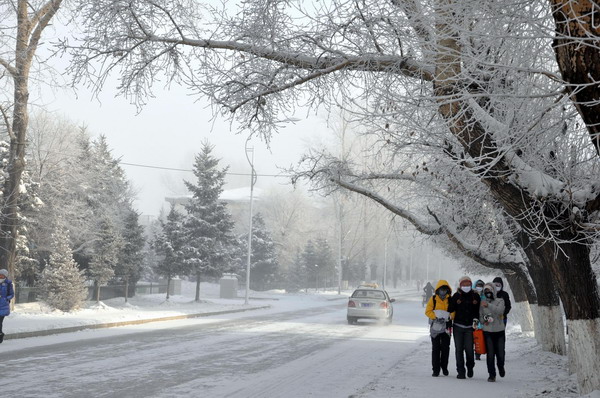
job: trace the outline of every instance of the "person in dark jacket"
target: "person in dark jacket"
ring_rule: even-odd
[[[493,281],[496,291],[496,297],[504,299],[505,307],[503,317],[503,322],[506,327],[508,318],[507,316],[511,309],[511,303],[509,295],[504,289],[504,284],[502,278],[496,277]]]
[[[433,295],[435,290],[433,286],[430,282],[427,282],[426,286],[423,288],[426,298],[427,303],[429,300]]]
[[[453,326],[457,373],[457,379],[465,379],[465,373],[469,378],[473,377],[473,369],[475,365],[474,353],[473,332],[479,321],[479,308],[481,300],[480,295],[472,290],[472,282],[469,277],[465,276],[459,279],[459,289],[452,297],[449,304],[448,312],[455,312]],[[465,356],[466,358],[466,373],[465,370]]]
[[[4,337],[4,333],[2,332],[2,328],[4,317],[10,315],[10,301],[14,296],[12,281],[8,279],[8,272],[4,269],[0,269],[0,343],[2,343]]]

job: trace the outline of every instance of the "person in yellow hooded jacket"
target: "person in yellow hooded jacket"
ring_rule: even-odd
[[[429,300],[426,307],[425,314],[429,319],[430,329],[430,335],[432,343],[432,377],[438,377],[441,370],[445,376],[448,376],[448,363],[450,348],[450,338],[453,314],[448,312],[449,300],[452,293],[449,283],[445,280],[438,280],[434,294]]]

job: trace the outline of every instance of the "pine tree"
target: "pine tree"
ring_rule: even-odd
[[[336,266],[333,252],[327,240],[323,238],[317,238],[315,241],[316,263],[318,266],[315,271],[320,283],[324,288],[328,282],[331,283],[335,279],[336,271]]]
[[[267,229],[261,214],[257,213],[253,218],[251,257],[250,288],[254,290],[262,291],[274,288],[277,279],[279,268],[274,243],[271,234]]]
[[[185,224],[186,237],[185,254],[186,262],[190,265],[192,272],[196,277],[196,292],[195,301],[200,301],[200,283],[202,275],[220,275],[232,260],[234,255],[233,247],[236,241],[232,235],[233,223],[225,205],[219,198],[222,192],[227,168],[218,169],[219,160],[212,155],[213,147],[208,142],[204,142],[200,153],[196,155],[193,170],[196,180],[195,184],[185,180],[185,185],[192,194],[192,198],[186,206],[187,216]]]
[[[129,289],[130,285],[134,286],[140,278],[143,261],[143,252],[145,244],[144,228],[139,223],[139,214],[132,210],[126,217],[124,221],[124,226],[122,235],[123,243],[123,247],[119,254],[119,260],[115,272],[117,276],[125,285],[125,301],[127,302],[129,295]]]
[[[98,226],[98,231],[96,240],[94,241],[92,257],[88,269],[89,278],[94,281],[94,285],[96,296],[96,301],[100,302],[100,287],[107,282],[114,276],[115,270],[118,260],[119,253],[123,245],[123,241],[121,237],[115,229],[110,219],[105,217],[100,222]]]
[[[70,311],[74,309],[79,308],[87,297],[88,290],[85,284],[86,279],[83,271],[79,270],[73,258],[70,243],[68,232],[64,227],[58,227],[53,235],[52,250],[49,260],[42,274],[40,285],[43,293],[44,301],[53,308],[63,311]]]
[[[289,268],[287,273],[286,284],[286,292],[297,292],[304,286],[306,286],[307,276],[306,268],[303,259],[302,255],[299,250],[296,254],[295,259],[293,263]]]
[[[176,210],[174,205],[172,205],[166,221],[160,221],[161,231],[156,234],[152,243],[154,250],[159,258],[156,267],[155,272],[167,279],[167,301],[169,298],[171,281],[173,277],[184,274],[188,272],[188,268],[183,255],[183,250],[185,239],[183,232],[183,216]]]

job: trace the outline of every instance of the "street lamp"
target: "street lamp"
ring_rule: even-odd
[[[245,303],[247,306],[249,303],[250,275],[251,257],[252,247],[251,249],[252,239],[252,230],[253,208],[253,189],[256,182],[257,176],[254,167],[254,147],[249,148],[248,145],[251,136],[249,136],[246,141],[245,146],[245,152],[247,160],[251,167],[251,181],[250,190],[249,225],[247,258],[246,275],[246,280]],[[251,153],[251,157],[247,154]]]

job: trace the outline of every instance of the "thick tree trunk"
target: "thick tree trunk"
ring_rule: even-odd
[[[555,290],[551,276],[546,272],[535,272],[535,276],[532,274],[538,295],[537,316],[534,318],[536,323],[535,330],[538,339],[541,343],[543,350],[552,352],[561,355],[567,355],[564,325],[559,296]],[[538,286],[546,286],[548,287],[542,288]]]
[[[513,308],[511,314],[515,315],[510,317],[515,320],[518,324],[519,323],[523,332],[529,332],[534,331],[534,321],[527,295],[526,290],[530,286],[524,287],[523,277],[515,273],[503,273],[513,293]]]
[[[576,371],[580,393],[587,394],[595,390],[600,390],[600,297],[594,272],[591,268],[589,246],[582,243],[570,243],[561,245],[557,252],[549,243],[541,247],[552,260],[549,264],[557,282],[568,325],[570,347],[569,352],[573,367],[572,371]],[[577,237],[572,237],[571,242],[575,241]]]

